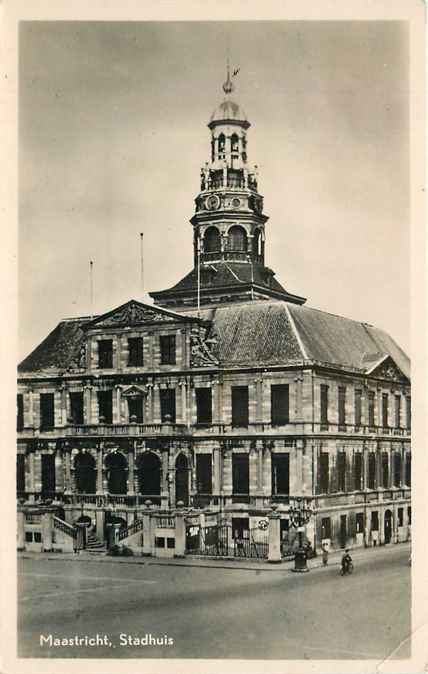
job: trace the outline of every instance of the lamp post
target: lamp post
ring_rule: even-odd
[[[294,505],[290,505],[289,512],[290,522],[293,527],[297,529],[299,546],[295,553],[294,561],[295,565],[293,571],[296,572],[307,572],[310,570],[307,566],[307,553],[303,546],[303,537],[304,527],[310,520],[315,511],[311,504],[311,498],[305,497],[296,497]]]

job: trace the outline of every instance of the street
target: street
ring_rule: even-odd
[[[352,576],[340,577],[337,564],[315,569],[306,574],[295,574],[283,567],[272,570],[257,570],[187,567],[151,564],[128,564],[71,560],[20,559],[18,565],[19,580],[18,657],[99,658],[230,658],[253,659],[383,659],[394,653],[410,633],[410,569],[408,565],[409,547],[400,545],[372,551],[360,558],[355,556],[355,570]],[[409,657],[407,641],[394,657]]]

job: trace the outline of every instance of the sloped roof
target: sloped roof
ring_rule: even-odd
[[[246,284],[253,282],[258,285],[262,286],[274,291],[286,294],[287,292],[283,287],[276,279],[273,272],[268,268],[261,265],[254,264],[252,269],[250,264],[245,263],[227,262],[214,262],[201,268],[201,291],[239,284],[239,283]],[[196,290],[197,284],[197,269],[195,268],[176,284],[170,288],[165,290],[151,293],[153,297],[161,296],[167,293],[191,290]],[[269,277],[269,284],[266,282]]]
[[[410,378],[410,361],[408,357],[389,335],[383,331],[367,324],[308,307],[288,304],[290,312],[308,358],[327,363],[349,366],[366,371],[373,362],[384,355],[390,355],[405,375]]]
[[[68,319],[61,321],[35,349],[18,365],[18,372],[34,372],[64,370],[71,366],[74,360],[77,358],[84,341],[85,334],[82,328],[90,320],[89,316],[84,318]]]
[[[312,361],[369,372],[375,363],[382,360],[382,356],[389,355],[406,377],[410,378],[410,360],[401,348],[383,331],[367,324],[304,306],[278,300],[262,300],[251,302],[201,309],[200,317],[213,322],[211,334],[217,338],[216,356],[221,367],[242,367],[280,365],[289,365]],[[88,318],[63,320],[34,351],[19,366],[19,372],[52,372],[66,369],[74,364],[84,342],[83,325],[88,324]],[[196,311],[183,313],[182,317],[193,317]]]

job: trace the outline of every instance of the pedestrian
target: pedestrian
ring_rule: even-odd
[[[328,547],[326,543],[325,542],[322,546],[322,556],[323,566],[326,566],[328,563],[329,550]]]

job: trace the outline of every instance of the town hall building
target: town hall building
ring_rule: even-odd
[[[389,544],[409,540],[411,528],[411,403],[409,358],[389,335],[374,326],[311,308],[303,297],[283,287],[264,257],[268,218],[258,183],[258,169],[249,165],[249,120],[233,97],[233,85],[228,72],[222,101],[209,120],[210,141],[191,223],[193,230],[194,268],[172,288],[151,292],[152,303],[134,299],[100,316],[64,319],[19,366],[17,406],[17,494],[20,507],[56,507],[56,518],[69,526],[88,521],[100,546],[104,545],[108,524],[115,520],[126,528],[140,521],[147,509],[168,515],[181,506],[190,520],[196,514],[230,525],[233,539],[244,539],[273,510],[280,516],[280,535],[284,546],[293,543],[290,508],[298,497],[309,503],[313,512],[304,534],[316,550],[326,540],[332,548]],[[43,543],[26,535],[26,543]]]

